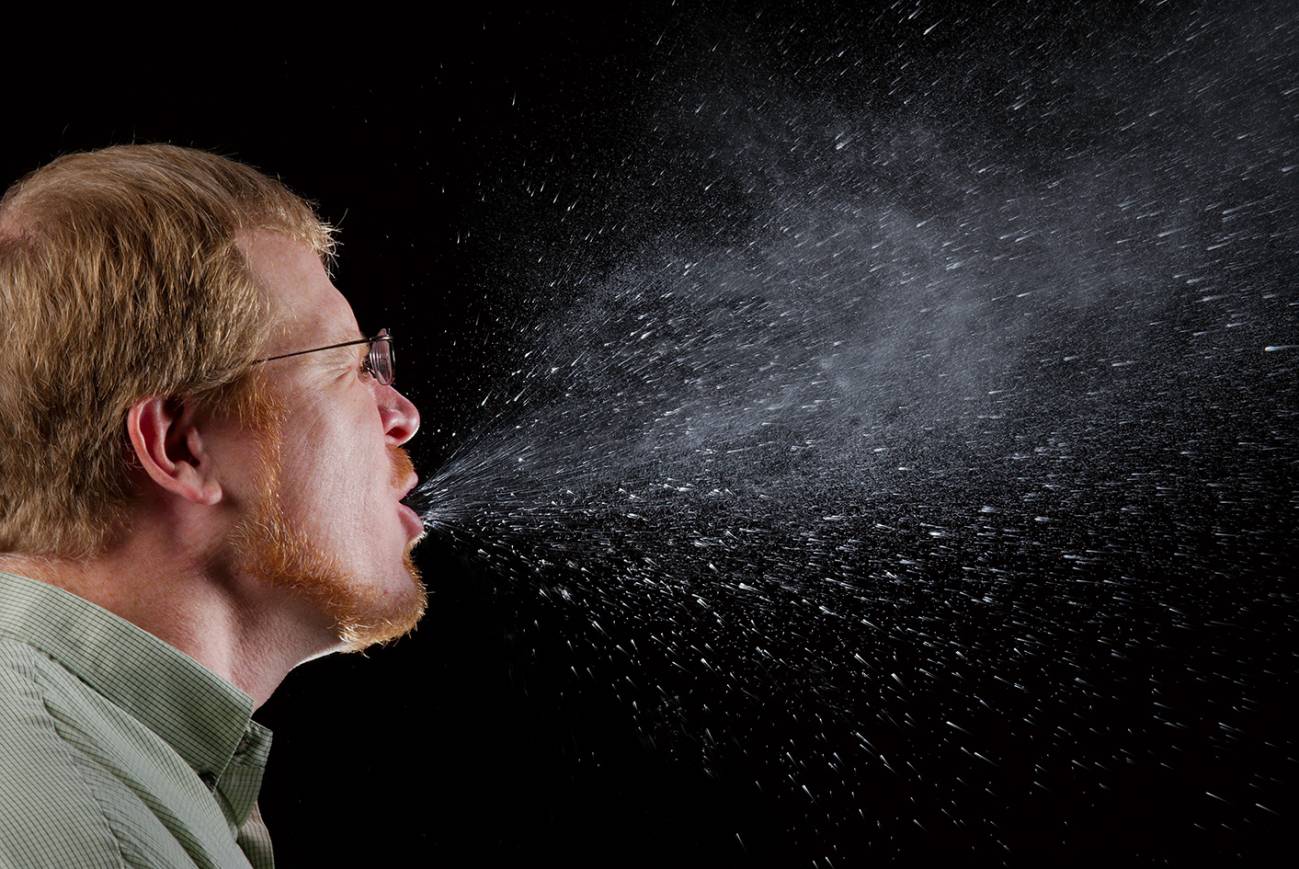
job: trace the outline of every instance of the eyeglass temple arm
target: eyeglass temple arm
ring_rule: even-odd
[[[379,340],[392,341],[391,334],[381,334],[375,336],[321,347],[263,358],[254,361],[258,363],[301,355],[365,343],[372,343]]]

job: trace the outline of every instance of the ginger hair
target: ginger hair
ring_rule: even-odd
[[[265,290],[257,286],[236,238],[257,229],[278,232],[309,245],[329,268],[335,252],[334,230],[282,182],[225,157],[193,149],[159,144],[119,146],[62,156],[16,182],[0,200],[0,552],[87,561],[104,553],[128,535],[138,494],[137,461],[126,432],[127,413],[138,400],[154,396],[183,398],[213,417],[232,418],[258,433],[271,430],[279,408],[254,363],[276,329]]]

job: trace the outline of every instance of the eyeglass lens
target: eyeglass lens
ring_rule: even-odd
[[[375,377],[382,385],[389,385],[393,382],[394,376],[395,361],[390,338],[386,336],[382,339],[373,341],[370,346],[369,358],[370,366]]]

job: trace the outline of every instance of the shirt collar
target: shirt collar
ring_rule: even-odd
[[[202,777],[220,778],[238,750],[264,763],[269,746],[269,731],[251,720],[252,698],[164,641],[101,607],[53,585],[0,571],[0,637],[12,638],[41,650],[162,738]],[[250,743],[240,747],[246,732]]]

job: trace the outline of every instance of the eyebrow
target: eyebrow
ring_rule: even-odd
[[[349,357],[356,356],[368,351],[368,347],[363,343],[353,343],[358,341],[362,342],[366,340],[366,336],[353,333],[352,337],[342,337],[330,341],[318,349],[325,350],[324,356],[332,356],[337,353],[339,358],[343,358],[342,354],[347,353]]]
[[[359,330],[350,333],[344,332],[343,336],[328,342],[330,344],[341,344],[367,340],[367,336],[360,334]],[[354,348],[348,347],[342,349],[352,349]]]
[[[336,351],[353,347],[368,350],[367,342],[372,339],[362,336],[356,339],[338,342],[333,342],[327,345],[266,357],[256,360],[258,363],[317,353],[323,351]]]

